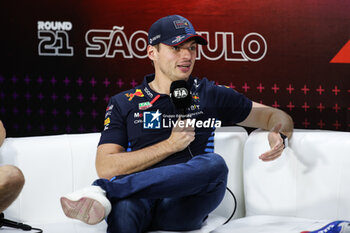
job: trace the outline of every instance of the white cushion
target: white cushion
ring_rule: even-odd
[[[218,215],[212,214],[211,213],[203,224],[201,229],[190,231],[181,231],[181,233],[209,233],[213,231],[215,229],[221,226],[225,222],[226,218]],[[171,231],[152,231],[148,233],[175,233],[177,232]]]
[[[269,150],[267,135],[269,133],[259,130],[255,130],[249,137],[245,145],[244,156],[244,186],[247,216],[260,215],[292,216],[301,218],[320,219],[348,219],[350,215],[350,187],[348,183],[350,179],[350,134],[345,132],[326,131],[314,130],[295,130],[292,138],[289,142],[289,147],[284,150],[281,158],[271,162],[263,162],[258,158],[261,153]]]

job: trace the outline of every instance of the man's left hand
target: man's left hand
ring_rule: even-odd
[[[281,124],[278,124],[271,129],[268,135],[268,139],[271,150],[268,151],[260,155],[259,158],[263,161],[271,161],[276,159],[281,156],[282,153],[284,148],[283,140],[280,135],[280,133],[279,133],[282,126]]]

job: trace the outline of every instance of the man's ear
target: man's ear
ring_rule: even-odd
[[[156,47],[152,46],[153,45],[148,45],[147,48],[147,54],[150,60],[154,62],[155,59],[156,61],[157,53],[156,55],[157,51]]]

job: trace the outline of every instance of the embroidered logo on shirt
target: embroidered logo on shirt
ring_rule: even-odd
[[[104,124],[105,126],[109,124],[110,124],[110,120],[109,116],[106,120],[105,118]]]
[[[152,98],[153,98],[153,95],[150,90],[146,87],[145,86],[144,90],[149,97]]]
[[[154,103],[159,99],[160,95],[158,94],[154,99],[149,102],[150,101],[139,103],[139,110],[145,110],[153,106]]]
[[[110,122],[110,118],[108,117],[109,118],[105,119],[104,124],[104,130],[107,130],[109,127]]]
[[[193,100],[197,102],[198,101],[200,100],[199,96],[195,95],[192,95]]]
[[[107,116],[111,115],[113,107],[113,105],[111,105],[107,107],[106,110],[105,118],[107,118]]]
[[[107,107],[106,110],[107,111],[109,111],[113,109],[113,105],[111,105]]]
[[[139,110],[145,110],[153,106],[152,105],[148,100],[147,102],[139,103]]]
[[[127,100],[131,101],[135,96],[141,97],[144,97],[144,95],[141,90],[142,89],[135,89],[137,90],[133,93],[128,93],[124,95],[130,99]]]

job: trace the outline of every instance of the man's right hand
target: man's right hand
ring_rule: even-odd
[[[170,137],[167,139],[169,143],[169,144],[176,152],[181,151],[185,149],[195,138],[195,128],[190,126],[187,126],[185,123],[191,119],[188,119],[182,120],[179,118],[176,123],[172,130]]]

